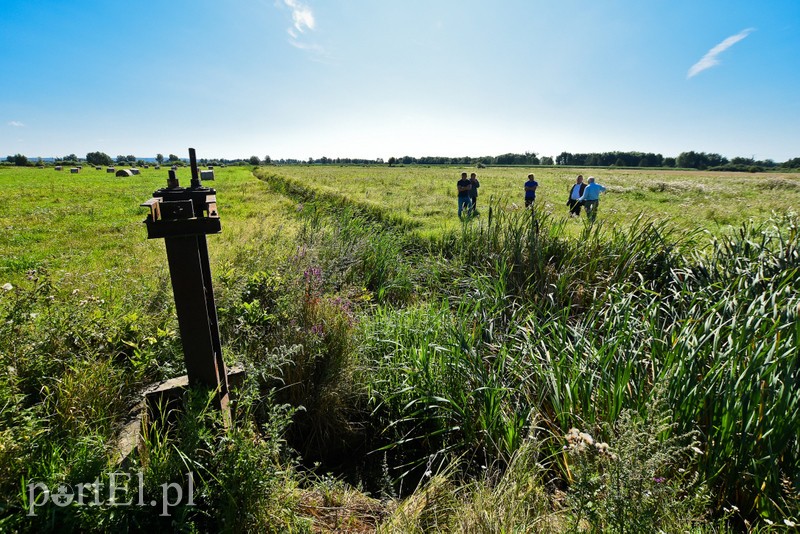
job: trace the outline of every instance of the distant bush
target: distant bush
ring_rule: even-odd
[[[708,171],[740,172],[748,172],[753,173],[760,172],[764,172],[765,168],[761,166],[755,165],[733,164],[725,164],[727,165],[723,165],[707,168]]]

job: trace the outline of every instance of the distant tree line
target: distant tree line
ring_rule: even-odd
[[[737,157],[730,160],[718,154],[692,151],[682,153],[675,158],[653,153],[615,151],[602,153],[575,153],[563,152],[554,159],[550,157],[539,157],[534,152],[516,153],[508,153],[496,156],[470,157],[427,157],[417,158],[409,156],[388,158],[388,165],[408,165],[412,164],[431,165],[439,164],[450,165],[553,165],[599,167],[642,167],[665,168],[682,168],[704,170],[759,172],[767,170],[792,169],[800,169],[800,158],[795,158],[780,164],[770,160],[756,160],[752,158]],[[325,163],[316,159],[313,163]]]
[[[689,151],[680,153],[676,158],[664,157],[660,154],[633,152],[616,152],[577,154],[562,152],[556,159],[556,165],[582,166],[619,167],[659,167],[722,171],[755,172],[780,169],[795,169],[800,168],[800,158],[795,158],[779,164],[770,159],[764,160],[757,160],[753,158],[735,157],[730,160],[716,153],[710,153]]]
[[[386,162],[382,159],[310,157],[306,160],[291,159],[273,159],[268,155],[263,158],[252,156],[248,158],[228,159],[222,158],[197,160],[199,164],[212,166],[229,165],[368,165],[378,165],[386,163],[390,166],[401,165],[467,165],[471,166],[512,165],[528,166],[547,165],[594,167],[632,167],[677,168],[720,171],[755,172],[771,170],[791,170],[800,169],[800,156],[779,164],[771,160],[756,160],[752,158],[736,157],[729,160],[719,154],[691,151],[683,152],[676,157],[665,157],[660,154],[639,152],[623,152],[616,151],[599,153],[575,153],[563,152],[554,159],[547,156],[539,157],[535,152],[507,153],[495,156],[471,157],[430,156],[420,157],[407,156],[389,158]],[[55,159],[55,164],[76,165],[84,161],[90,165],[135,165],[142,166],[146,163],[132,155],[119,155],[114,159],[102,152],[89,152],[83,160],[74,154]],[[25,155],[17,154],[6,158],[6,163],[18,166],[42,165],[41,157],[33,164]],[[154,158],[158,164],[185,165],[185,160],[171,153],[166,159],[160,153]]]
[[[555,158],[556,165],[581,166],[603,166],[607,167],[611,166],[626,167],[676,167],[676,158],[664,158],[661,154],[634,152],[610,152],[600,153],[574,154],[567,152],[563,152]]]
[[[483,156],[479,157],[465,156],[459,157],[437,156],[430,156],[417,158],[411,156],[393,157],[389,158],[388,163],[390,166],[397,165],[408,165],[412,164],[425,165],[525,165],[529,166],[534,165],[554,165],[552,157],[545,157],[539,158],[536,153],[530,152],[525,152],[524,154],[512,153],[508,153],[495,156]]]

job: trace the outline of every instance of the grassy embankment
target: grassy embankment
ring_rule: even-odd
[[[254,180],[246,169],[219,169],[217,183],[224,233],[209,239],[227,358],[247,364],[250,378],[237,408],[239,423],[233,432],[195,422],[213,416],[194,406],[170,436],[150,436],[126,469],[144,473],[147,498],[192,469],[203,488],[199,506],[176,506],[172,518],[158,518],[149,508],[45,507],[38,518],[24,517],[21,481],[85,483],[116,468],[109,446],[126,411],[126,402],[144,382],[181,373],[182,366],[161,244],[145,241],[138,204],[163,182],[165,173],[122,179],[89,169],[76,176],[41,170],[0,169],[0,182],[15,200],[15,211],[4,216],[3,275],[17,287],[3,293],[4,325],[0,341],[3,368],[0,488],[5,505],[0,521],[12,528],[115,528],[170,525],[206,529],[298,529],[339,525],[370,529],[382,520],[387,531],[517,528],[528,531],[570,531],[588,527],[642,531],[688,527],[711,531],[723,519],[797,520],[798,448],[797,341],[797,219],[783,219],[775,229],[720,227],[796,205],[797,177],[591,171],[610,188],[601,205],[602,226],[560,219],[567,188],[577,170],[537,170],[541,211],[535,219],[512,207],[461,226],[455,219],[451,185],[460,169],[292,167],[260,170],[267,184]],[[332,478],[297,474],[282,435],[310,461],[347,469],[384,501],[371,500]],[[512,200],[525,169],[479,170],[483,207],[490,196]],[[680,235],[699,225],[728,236],[710,248],[707,237]],[[665,225],[630,221],[640,211],[675,220]],[[590,444],[586,434],[566,432],[574,426],[610,443],[609,449]],[[423,484],[404,501],[391,498],[417,480]]]

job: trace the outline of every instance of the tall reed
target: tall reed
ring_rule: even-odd
[[[563,222],[532,210],[523,213],[500,210],[488,221],[465,223],[457,237],[441,240],[441,252],[462,266],[463,275],[448,291],[449,298],[411,310],[382,309],[371,324],[363,350],[376,366],[373,398],[380,408],[375,412],[389,422],[387,438],[424,464],[426,456],[464,455],[482,465],[511,456],[535,419],[555,436],[575,425],[600,431],[626,410],[646,415],[654,389],[663,390],[678,433],[700,430],[702,453],[695,466],[719,496],[719,503],[734,502],[746,513],[775,517],[797,516],[796,494],[800,477],[800,395],[798,391],[798,299],[800,262],[796,221],[778,221],[772,226],[749,225],[701,250],[697,235],[677,236],[667,226],[639,219],[623,230],[587,224],[577,241],[563,235]]]

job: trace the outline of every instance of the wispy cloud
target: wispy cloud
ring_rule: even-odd
[[[285,5],[291,9],[293,25],[287,31],[292,38],[295,39],[307,30],[314,30],[315,26],[315,20],[313,12],[310,7],[303,4],[297,0],[283,0]]]
[[[316,29],[316,21],[313,10],[307,5],[298,0],[282,0],[283,5],[291,9],[292,25],[287,30],[289,37],[288,42],[295,48],[309,52],[312,60],[323,62],[329,62],[330,56],[324,47],[309,40],[309,33]]]
[[[719,64],[718,56],[736,43],[742,40],[750,34],[755,29],[749,28],[742,31],[737,34],[727,38],[712,48],[696,63],[690,68],[687,74],[687,79],[693,77],[701,72]]]
[[[9,126],[16,127],[22,127],[26,126],[21,122],[17,121],[11,121],[7,123]]]

